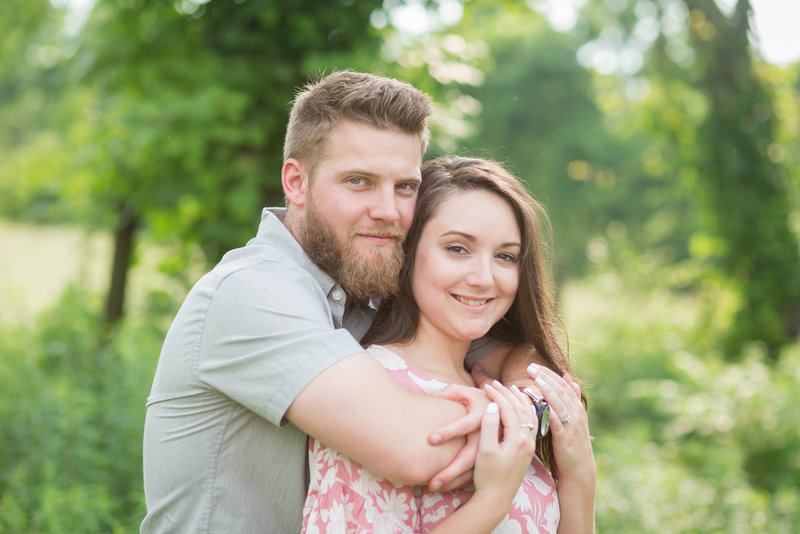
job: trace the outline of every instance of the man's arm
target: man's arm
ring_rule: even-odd
[[[212,297],[205,308],[196,366],[199,384],[218,391],[276,425],[287,419],[304,431],[393,482],[408,484],[423,483],[455,456],[464,440],[434,446],[427,441],[427,435],[437,427],[466,414],[464,404],[430,396],[410,393],[395,383],[388,372],[344,330],[333,328],[329,309],[307,272],[271,261],[264,261],[246,268],[219,269],[220,282],[209,290]]]
[[[286,414],[287,419],[307,433],[364,466],[374,473],[398,484],[423,484],[452,460],[464,444],[466,440],[457,438],[435,446],[429,443],[428,436],[433,430],[463,416],[466,408],[459,403],[431,396],[411,393],[396,384],[382,366],[366,353],[360,353],[344,359],[330,366],[307,385],[290,406]]]

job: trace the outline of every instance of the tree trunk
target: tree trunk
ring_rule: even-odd
[[[114,233],[114,251],[110,282],[106,302],[104,318],[107,326],[115,324],[123,315],[127,276],[130,265],[135,239],[135,234],[139,220],[136,210],[130,203],[123,201],[119,207],[117,224]]]

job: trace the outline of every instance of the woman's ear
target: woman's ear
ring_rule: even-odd
[[[281,177],[283,190],[287,200],[291,204],[300,207],[304,206],[308,182],[306,171],[303,164],[294,158],[290,158],[283,164]]]

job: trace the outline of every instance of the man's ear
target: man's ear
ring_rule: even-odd
[[[281,177],[283,190],[287,200],[291,204],[300,207],[304,206],[306,199],[308,179],[304,165],[299,161],[291,157],[283,164]]]

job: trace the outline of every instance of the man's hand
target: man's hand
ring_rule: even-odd
[[[471,374],[477,388],[483,390],[485,385],[491,385],[491,384],[495,377],[493,377],[488,374],[480,363],[476,363],[471,370]]]
[[[472,470],[478,450],[480,424],[489,401],[484,392],[474,387],[452,384],[437,394],[439,397],[455,401],[464,405],[468,413],[464,416],[434,431],[429,437],[429,443],[436,445],[454,438],[466,437],[466,443],[451,463],[433,477],[430,482],[429,487],[432,491],[445,491],[465,486],[472,481]]]

